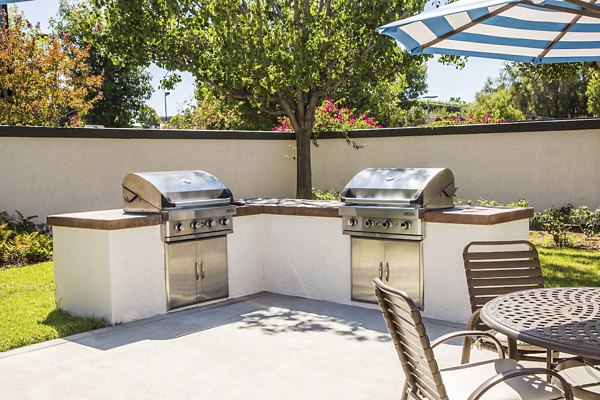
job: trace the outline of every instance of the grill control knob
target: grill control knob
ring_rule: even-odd
[[[371,219],[367,219],[364,223],[365,226],[367,227],[371,227],[373,225],[373,221]]]
[[[228,218],[224,217],[220,219],[219,222],[221,225],[226,226],[230,224],[230,220]]]
[[[191,224],[192,229],[200,229],[202,225],[202,223],[198,221],[193,221]]]
[[[410,228],[411,224],[411,222],[409,221],[405,221],[400,224],[400,228],[406,230]]]
[[[180,222],[177,222],[174,226],[174,230],[179,231],[184,231],[185,229],[184,225]]]
[[[391,227],[392,226],[392,222],[389,220],[387,220],[382,223],[383,228],[386,228],[387,229]]]
[[[216,226],[216,221],[212,220],[208,219],[210,220],[207,220],[205,224],[209,227],[211,227],[211,228]]]
[[[355,218],[351,218],[347,221],[347,225],[351,227],[357,226],[358,222]]]

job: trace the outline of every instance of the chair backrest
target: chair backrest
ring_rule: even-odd
[[[377,299],[404,371],[408,388],[413,392],[420,393],[432,400],[448,400],[447,394],[422,319],[419,311],[412,299],[404,292],[385,285],[379,278],[373,280]]]
[[[498,296],[516,291],[544,287],[542,274],[537,250],[533,244],[527,241],[477,241],[469,243],[464,249],[463,257],[472,312],[479,309],[490,300]]]

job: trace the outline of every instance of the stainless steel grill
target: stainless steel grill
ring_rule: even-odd
[[[222,181],[207,172],[197,170],[164,172],[134,173],[128,174],[123,180],[124,212],[129,213],[158,213],[162,215],[162,236],[165,243],[165,255],[167,306],[168,310],[211,300],[228,297],[227,250],[227,234],[232,233],[233,217],[236,211],[232,193]]]
[[[132,213],[161,213],[163,220],[163,238],[167,242],[214,236],[232,232],[232,217],[235,213],[235,208],[231,191],[215,176],[206,172],[199,171],[185,171],[134,173],[128,174],[123,181],[124,211]]]
[[[346,204],[339,209],[344,221],[344,233],[356,236],[401,238],[406,239],[421,240],[424,233],[422,219],[426,210],[445,208],[453,207],[453,197],[455,189],[453,172],[446,168],[370,168],[360,172],[348,183],[342,193],[342,200]]]
[[[376,303],[372,287],[372,278],[378,277],[391,286],[405,290],[419,306],[423,307],[423,271],[422,242],[425,236],[424,214],[429,210],[454,207],[453,197],[456,190],[453,173],[448,168],[370,168],[360,172],[347,184],[342,193],[344,204],[339,210],[343,223],[343,233],[352,236],[352,300]]]

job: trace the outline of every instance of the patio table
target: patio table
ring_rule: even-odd
[[[517,359],[516,346],[516,340],[518,340],[552,350],[558,351],[590,358],[600,359],[600,287],[569,287],[567,288],[554,288],[534,289],[515,292],[499,296],[485,304],[481,311],[481,320],[490,327],[508,336],[509,358]]]

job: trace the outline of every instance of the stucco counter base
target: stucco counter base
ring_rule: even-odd
[[[127,216],[121,217],[113,211],[93,213],[93,217],[86,212],[86,217],[102,222],[104,229],[94,229],[60,226],[53,226],[56,299],[58,307],[75,315],[101,318],[112,324],[148,317],[166,312],[165,278],[164,269],[164,247],[161,237],[160,224],[139,226],[140,221],[134,222],[135,228],[121,228],[123,223],[117,220],[132,218]],[[108,229],[112,225],[116,229]]]
[[[351,237],[342,234],[341,220],[337,213],[340,203],[285,199],[255,199],[238,208],[233,227],[234,233],[227,237],[229,299],[265,291],[372,308],[376,305],[351,301]],[[111,323],[130,321],[166,312],[165,252],[161,234],[160,217],[125,214],[120,210],[50,216],[47,221],[54,226],[56,298],[60,308],[77,315],[100,317]],[[426,213],[423,254],[424,316],[454,322],[466,322],[471,313],[462,256],[464,245],[475,240],[513,240],[526,239],[528,234],[528,219],[533,213],[531,209],[515,209],[496,207],[458,207]]]

